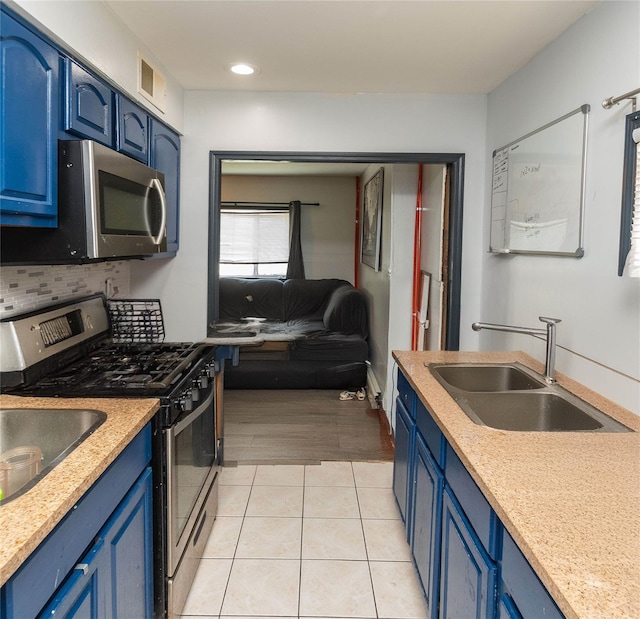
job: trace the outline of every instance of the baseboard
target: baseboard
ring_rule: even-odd
[[[367,395],[372,408],[382,410],[382,396],[378,381],[377,381],[370,362],[366,361],[367,371]]]

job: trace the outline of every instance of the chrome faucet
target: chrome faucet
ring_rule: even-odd
[[[546,328],[530,328],[479,322],[472,323],[472,330],[479,331],[483,329],[526,334],[534,336],[541,335],[545,336],[546,340],[545,374],[544,375],[545,381],[549,383],[555,383],[555,359],[556,337],[556,324],[562,321],[560,319],[540,316],[539,320],[546,324]]]

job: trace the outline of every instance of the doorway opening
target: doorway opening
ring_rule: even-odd
[[[443,312],[446,316],[446,324],[443,330],[443,349],[448,350],[459,350],[462,237],[464,168],[464,154],[454,153],[349,153],[257,151],[210,151],[209,233],[208,264],[208,304],[207,313],[208,335],[212,335],[219,313],[219,302],[220,218],[221,214],[223,163],[228,162],[264,163],[273,162],[285,162],[292,165],[309,163],[314,164],[380,164],[437,164],[446,166],[448,194],[446,217],[443,227],[444,240],[447,246],[446,259],[442,272],[446,274]]]

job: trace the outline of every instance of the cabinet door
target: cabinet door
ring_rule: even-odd
[[[82,137],[94,140],[112,148],[115,143],[113,127],[114,119],[114,93],[109,86],[92,75],[82,67],[67,58],[65,65],[66,77],[65,82],[66,92],[65,129],[69,132]]]
[[[153,580],[152,515],[152,474],[149,466],[140,477],[100,531],[93,546],[81,560],[50,603],[39,615],[40,619],[51,617],[105,619],[114,617],[126,619],[152,618],[153,614]]]
[[[409,523],[407,519],[410,513],[410,501],[411,465],[413,441],[415,426],[399,397],[396,401],[395,446],[393,481],[393,489],[407,533],[407,539],[409,534]]]
[[[491,619],[495,616],[496,602],[496,574],[497,568],[483,547],[448,487],[444,489],[443,508],[440,604],[440,619]]]
[[[109,594],[113,603],[110,616],[125,619],[151,618],[153,614],[153,592],[152,475],[151,468],[147,468],[127,497],[120,505],[107,524],[104,531],[105,549],[109,554],[110,560]]]
[[[151,138],[149,154],[149,166],[164,173],[165,189],[167,204],[167,253],[158,256],[177,253],[179,242],[179,189],[180,167],[180,140],[179,135],[160,122],[150,118],[151,127],[150,132]]]
[[[429,619],[435,619],[438,615],[438,597],[440,565],[442,497],[444,479],[420,434],[416,432],[413,466],[413,508],[411,542],[412,552],[423,587],[429,610]]]
[[[117,150],[137,159],[146,164],[148,163],[149,136],[148,132],[149,126],[149,115],[139,106],[121,95],[117,95],[117,114],[118,118],[117,127]]]
[[[103,540],[99,539],[93,547],[76,567],[50,604],[38,615],[38,619],[44,619],[48,617],[58,617],[66,619],[98,619],[109,616],[107,605],[109,601],[102,583],[108,575],[108,555],[105,551]]]
[[[0,23],[0,223],[20,226],[57,227],[57,143],[59,131],[59,94],[60,56],[56,50],[8,15],[1,11]]]

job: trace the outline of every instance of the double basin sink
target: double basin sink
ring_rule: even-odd
[[[80,444],[106,420],[106,415],[103,411],[79,409],[0,409],[0,505],[28,491]]]
[[[539,375],[518,363],[508,364],[425,364],[430,371],[472,421],[478,424],[509,431],[548,432],[627,432],[631,430],[555,383],[549,384]]]

